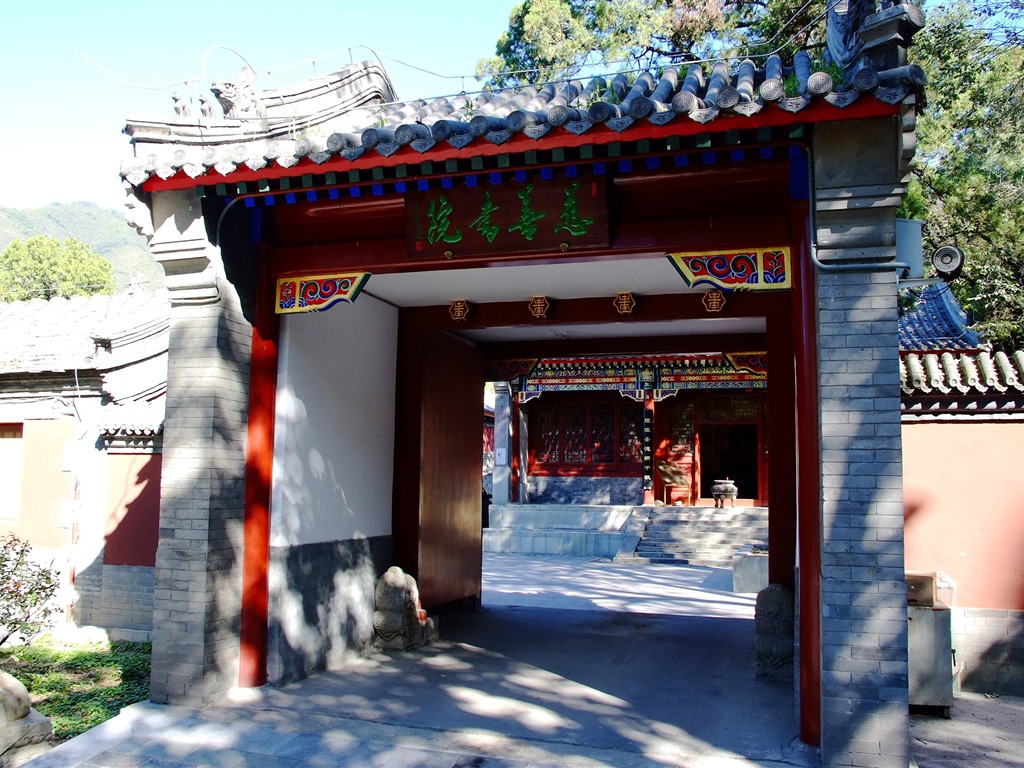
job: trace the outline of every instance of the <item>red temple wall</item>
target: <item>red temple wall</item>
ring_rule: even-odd
[[[1024,474],[1020,470],[1020,454],[1024,446],[1024,423],[931,422],[903,424],[903,439],[906,570],[911,571],[942,571],[956,582],[954,606],[1024,611],[1024,559],[1019,555],[1024,545]]]

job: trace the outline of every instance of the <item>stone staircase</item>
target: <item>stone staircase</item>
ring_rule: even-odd
[[[614,558],[620,562],[676,564],[728,568],[732,567],[734,555],[753,545],[766,545],[768,535],[768,509],[764,507],[673,507],[651,507],[649,519],[634,550],[622,549]]]

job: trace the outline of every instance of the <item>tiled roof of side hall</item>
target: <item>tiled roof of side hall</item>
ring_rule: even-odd
[[[968,327],[966,314],[954,297],[947,284],[925,288],[914,307],[901,315],[899,322],[899,340],[901,352],[917,351],[978,350],[981,341],[977,332]]]
[[[197,186],[219,182],[237,171],[271,178],[319,173],[328,162],[335,170],[360,160],[357,167],[429,160],[439,152],[457,150],[465,157],[502,151],[524,151],[552,144],[545,137],[572,146],[644,139],[663,125],[669,133],[692,134],[749,128],[763,131],[804,121],[842,118],[844,111],[858,104],[892,110],[920,93],[925,83],[924,72],[914,65],[878,70],[870,52],[891,43],[906,46],[924,21],[916,7],[899,5],[870,16],[860,30],[859,59],[845,70],[842,83],[813,65],[810,54],[801,51],[788,63],[777,57],[685,64],[653,72],[637,72],[410,101],[397,101],[386,72],[375,62],[361,62],[288,91],[257,91],[250,70],[233,83],[214,84],[215,100],[202,99],[197,109],[177,100],[173,120],[131,120],[124,131],[131,136],[136,156],[122,163],[121,176],[135,186],[180,175]]]
[[[134,439],[159,435],[163,427],[169,335],[170,305],[166,291],[150,292],[131,290],[113,295],[80,296],[0,303],[0,402],[17,410],[32,382],[43,382],[49,377],[63,377],[72,381],[77,393],[79,376],[93,373],[92,380],[98,377],[99,389],[92,396],[102,395],[103,405],[98,427],[103,434]]]
[[[104,369],[122,366],[132,361],[120,359],[123,347],[139,338],[144,342],[153,335],[166,334],[169,315],[169,303],[165,292],[151,293],[136,292],[112,295],[76,296],[68,298],[37,299],[0,304],[0,375],[18,375]],[[153,350],[143,342],[144,354],[153,355]]]
[[[1024,351],[992,352],[975,331],[967,326],[967,316],[946,284],[925,288],[914,308],[899,318],[900,362],[900,377],[903,413],[905,417],[961,418],[965,417],[1024,418]]]

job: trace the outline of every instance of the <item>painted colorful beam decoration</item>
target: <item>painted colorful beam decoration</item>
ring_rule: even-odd
[[[321,275],[302,277],[284,278],[277,280],[275,308],[276,314],[284,314],[325,311],[339,302],[353,303],[369,278],[371,273],[360,272],[341,275]]]
[[[767,355],[763,352],[660,355],[623,358],[549,358],[540,360],[528,373],[521,374],[512,384],[520,402],[526,402],[546,392],[591,391],[619,391],[622,395],[640,400],[650,394],[656,401],[682,390],[732,390],[765,389],[767,385]]]
[[[725,357],[733,367],[737,371],[749,373],[758,376],[766,377],[768,372],[767,365],[767,354],[764,352],[739,352],[735,353],[726,353]]]
[[[778,247],[720,252],[674,253],[666,255],[689,287],[706,286],[726,291],[749,290],[788,290],[792,283],[792,267],[789,247]]]

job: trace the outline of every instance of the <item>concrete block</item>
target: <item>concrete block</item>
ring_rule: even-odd
[[[768,574],[768,556],[764,554],[753,554],[746,553],[733,556],[732,576],[733,580],[733,593],[758,593],[769,585]]]

